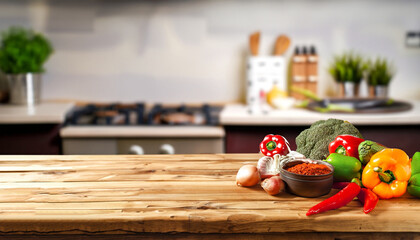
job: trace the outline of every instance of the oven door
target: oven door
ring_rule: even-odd
[[[63,128],[60,132],[62,139],[62,146],[63,154],[191,154],[214,153],[225,153],[224,141],[225,133],[223,128],[219,126],[174,126],[156,127],[152,126],[140,127],[95,126],[69,126]]]

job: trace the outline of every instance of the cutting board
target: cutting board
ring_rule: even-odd
[[[329,103],[334,104],[345,107],[350,109],[354,109],[354,112],[338,111],[329,111],[329,113],[338,113],[336,112],[343,113],[388,113],[403,112],[412,109],[412,105],[408,102],[400,101],[389,99],[324,99],[321,101],[314,101],[308,104],[308,109],[315,111],[319,111],[318,108],[324,108]]]

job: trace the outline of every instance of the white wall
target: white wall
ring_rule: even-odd
[[[414,49],[406,48],[404,44],[406,30],[420,31],[420,1],[280,1],[242,0],[223,1],[185,0],[149,1],[129,0],[21,0],[0,0],[0,30],[4,30],[13,25],[31,27],[46,34],[51,39],[56,51],[46,65],[47,71],[44,77],[43,99],[69,99],[99,101],[196,102],[217,102],[242,100],[244,95],[244,67],[247,54],[248,34],[256,30],[261,30],[263,35],[261,51],[268,55],[271,51],[274,40],[278,34],[286,34],[290,36],[294,44],[315,44],[320,55],[320,74],[321,80],[319,94],[328,95],[334,92],[334,83],[326,71],[333,55],[348,50],[354,50],[368,56],[383,56],[392,60],[397,67],[397,73],[391,85],[391,97],[404,99],[413,98],[420,100],[420,48]]]

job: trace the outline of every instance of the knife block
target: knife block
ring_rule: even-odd
[[[248,57],[247,74],[247,96],[246,100],[249,113],[264,113],[268,112],[269,107],[266,99],[266,95],[273,87],[275,85],[281,90],[287,92],[288,89],[286,77],[286,61],[284,57],[280,56],[268,56],[264,57]]]

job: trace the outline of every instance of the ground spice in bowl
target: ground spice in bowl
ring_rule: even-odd
[[[286,170],[293,173],[304,175],[322,175],[327,174],[331,172],[331,170],[328,166],[320,164],[306,163],[302,163],[287,168],[284,170]]]

